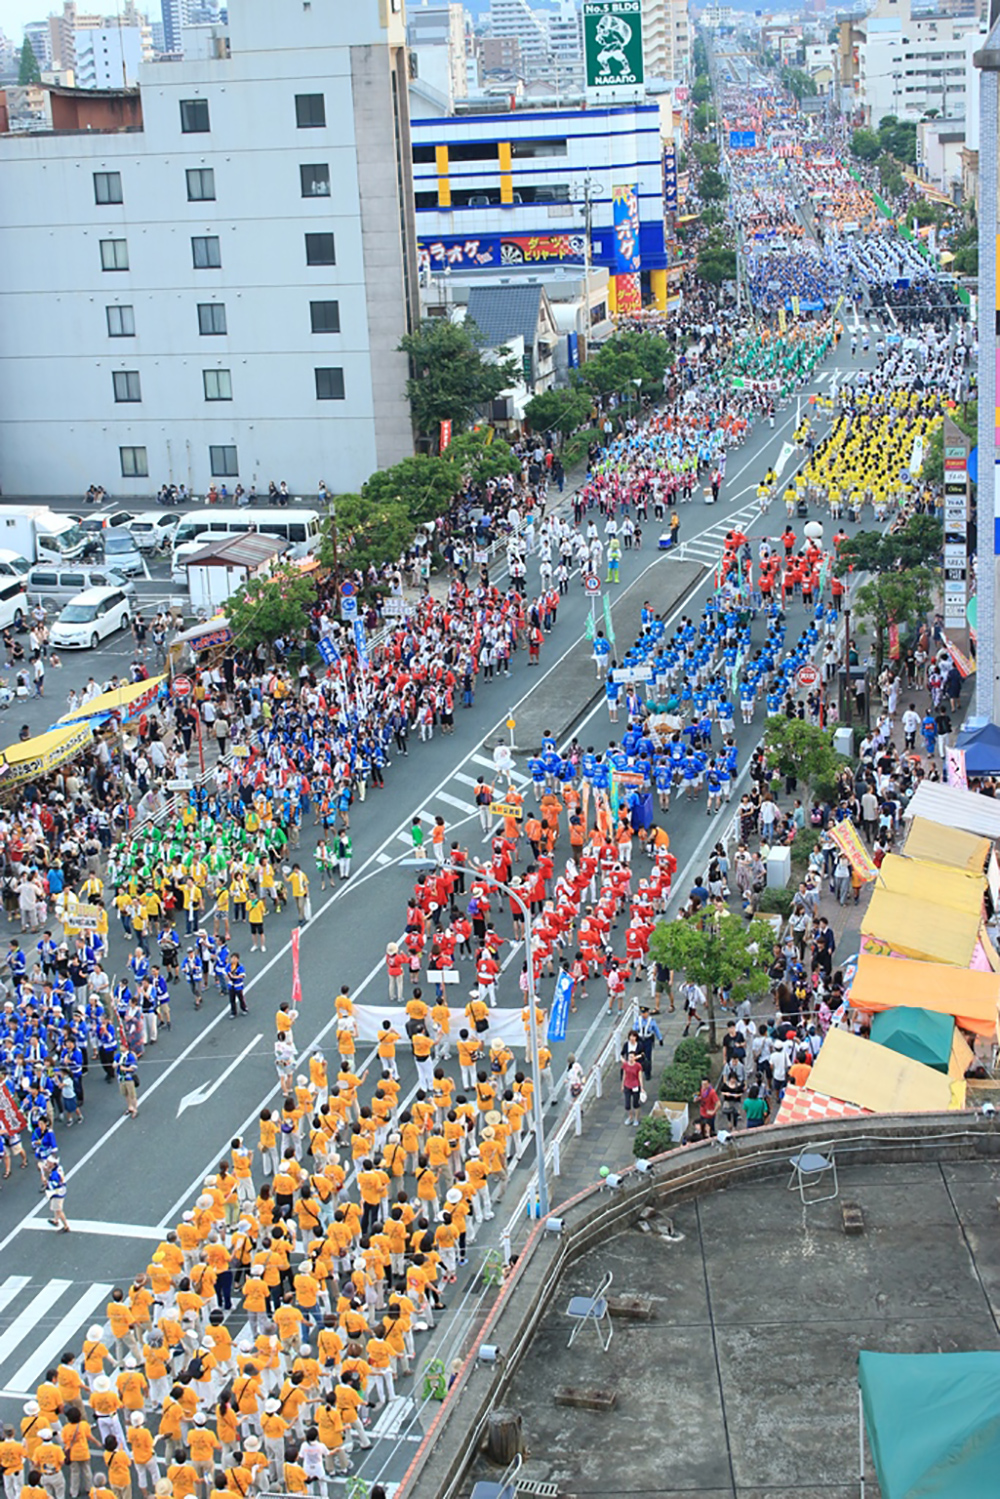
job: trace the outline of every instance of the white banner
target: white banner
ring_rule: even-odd
[[[409,1039],[406,1035],[407,1014],[403,1006],[388,1006],[354,1005],[354,1016],[358,1025],[358,1040],[366,1042],[376,1041],[385,1021],[389,1020],[402,1039],[398,1045],[408,1047]],[[484,1046],[496,1039],[502,1039],[510,1048],[527,1046],[527,1037],[520,1010],[497,1008],[489,1010],[489,1031],[477,1033]],[[451,1040],[454,1044],[462,1027],[468,1029],[471,1037],[474,1033],[474,1029],[463,1009],[449,1007]],[[425,1000],[432,1008],[434,1003],[433,995],[425,994]]]

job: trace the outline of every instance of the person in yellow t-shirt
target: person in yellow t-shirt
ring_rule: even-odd
[[[247,907],[247,916],[250,924],[251,938],[251,951],[257,951],[266,952],[266,946],[264,932],[264,925],[266,906],[263,894],[251,895]]]

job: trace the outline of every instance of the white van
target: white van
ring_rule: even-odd
[[[28,559],[13,551],[0,548],[0,578],[23,578],[28,572],[31,565]]]
[[[140,551],[147,553],[169,550],[176,530],[181,518],[174,514],[160,512],[137,514],[127,525]]]
[[[321,535],[321,520],[317,511],[304,509],[233,509],[211,508],[200,514],[185,516],[174,533],[173,544],[175,556],[177,548],[200,537],[208,540],[221,535],[241,534],[253,531],[288,541],[288,554],[292,559],[308,555],[318,547]]]
[[[32,567],[24,580],[29,601],[64,603],[84,591],[94,588],[119,587],[131,597],[135,594],[135,587],[124,574],[107,567],[78,566],[71,568],[60,568],[42,563]]]
[[[65,606],[51,631],[52,645],[62,648],[96,648],[101,640],[119,629],[129,627],[132,604],[122,588],[91,588],[83,592]]]
[[[145,565],[136,540],[125,525],[105,530],[102,537],[105,565],[130,577],[145,574]]]
[[[0,628],[5,628],[10,625],[18,626],[28,619],[29,607],[23,578],[0,577]]]

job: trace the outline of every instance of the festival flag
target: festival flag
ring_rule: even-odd
[[[830,829],[831,839],[843,853],[853,868],[866,882],[876,879],[879,871],[867,851],[856,828],[850,819],[846,819],[833,825]]]
[[[613,627],[609,595],[605,593],[603,599],[603,607],[605,626],[605,633],[612,646],[615,642],[615,636]]]
[[[444,453],[450,444],[452,437],[452,424],[451,420],[440,420],[439,447],[439,453]]]
[[[0,1088],[0,1129],[6,1136],[16,1136],[27,1128],[27,1122],[6,1083],[1,1083]]]
[[[300,935],[300,929],[296,927],[292,930],[291,941],[292,965],[292,978],[291,1001],[296,1008],[301,1004],[302,998],[299,957]]]
[[[561,1042],[566,1039],[570,1004],[574,987],[574,980],[568,972],[564,970],[559,975],[556,982],[552,1005],[550,1010],[547,1033],[547,1040],[549,1044]]]
[[[585,638],[589,641],[593,641],[595,637],[595,619],[592,611],[588,615],[585,627]]]
[[[975,672],[976,668],[975,662],[961,651],[951,640],[946,637],[945,642],[946,648],[953,662],[964,679]]]
[[[966,765],[966,754],[964,749],[949,747],[946,751],[946,761],[947,783],[952,786],[964,790],[968,790],[968,779]]]

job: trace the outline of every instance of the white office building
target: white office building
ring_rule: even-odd
[[[857,100],[867,123],[876,128],[881,119],[890,114],[905,120],[918,120],[932,109],[943,118],[966,116],[966,90],[972,55],[982,44],[987,25],[972,16],[912,15],[909,0],[879,0],[875,8],[860,25],[864,35],[858,46],[858,81]]]
[[[74,79],[77,87],[92,89],[126,88],[136,84],[144,55],[143,34],[139,27],[116,27],[96,29],[81,29],[76,33]]]
[[[285,7],[263,0],[238,0],[227,40],[213,55],[142,66],[139,94],[51,90],[51,130],[0,138],[0,165],[5,187],[0,243],[0,481],[5,496],[79,495],[94,481],[121,497],[143,497],[170,480],[202,495],[211,482],[248,487],[286,479],[293,493],[313,492],[321,478],[335,493],[356,489],[373,471],[413,452],[404,358],[396,347],[417,316],[416,249],[412,202],[405,41],[401,9],[391,0]]]

